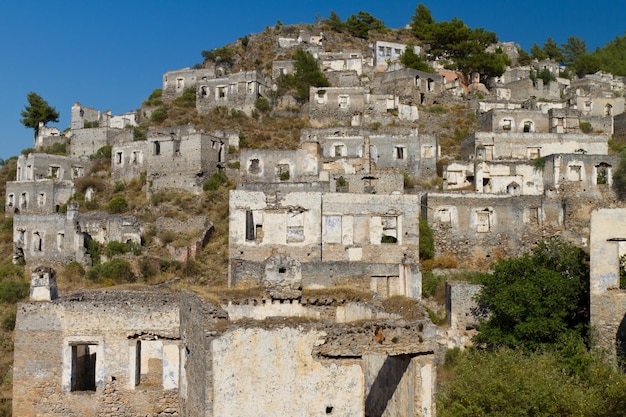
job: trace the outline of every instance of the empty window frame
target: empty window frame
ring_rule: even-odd
[[[396,216],[383,216],[381,218],[382,230],[381,243],[398,243],[398,220]]]
[[[399,160],[404,160],[406,156],[406,150],[405,146],[395,146],[394,149],[394,159]]]
[[[70,383],[71,391],[96,391],[96,358],[97,344],[87,343],[75,343],[70,346],[71,350],[71,372]]]
[[[341,95],[339,96],[338,97],[338,104],[339,108],[344,108],[344,109],[349,107],[349,96],[347,95]]]

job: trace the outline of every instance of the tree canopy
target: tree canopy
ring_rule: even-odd
[[[360,10],[356,15],[349,16],[345,23],[345,27],[348,32],[354,36],[364,39],[368,39],[370,29],[371,30],[375,30],[381,32],[385,32],[387,29],[383,21],[380,20],[368,13]]]
[[[27,97],[28,105],[25,105],[24,109],[21,113],[22,118],[21,123],[26,127],[34,129],[34,135],[37,135],[39,127],[39,123],[43,123],[45,125],[50,122],[58,122],[59,118],[59,113],[54,107],[50,106],[46,100],[45,100],[35,92],[28,92]]]
[[[481,281],[482,289],[477,299],[479,306],[489,312],[489,316],[479,324],[475,342],[491,348],[501,346],[531,350],[542,348],[561,348],[567,338],[586,338],[588,328],[588,264],[583,250],[556,238],[552,238],[539,244],[531,253],[516,259],[503,259],[494,264],[493,273],[484,275]]]
[[[457,69],[468,75],[474,72],[479,72],[483,78],[502,75],[507,67],[511,62],[507,55],[500,50],[496,52],[487,52],[486,48],[492,44],[497,43],[498,39],[495,33],[481,28],[471,29],[460,19],[454,18],[450,21],[435,22],[427,7],[422,4],[419,4],[410,24],[412,33],[422,41],[430,44],[429,55],[431,59],[441,59],[451,61],[447,66],[452,69]]]
[[[410,68],[426,72],[433,72],[431,67],[427,64],[419,54],[415,53],[414,49],[414,45],[412,43],[408,43],[404,51],[400,56],[399,60],[406,68]]]
[[[326,87],[331,85],[328,80],[324,75],[319,68],[315,59],[310,53],[298,48],[293,55],[294,63],[294,74],[281,75],[279,79],[279,89],[283,92],[290,91],[294,91],[294,97],[301,101],[307,101],[309,97],[309,90],[311,86],[320,87]]]

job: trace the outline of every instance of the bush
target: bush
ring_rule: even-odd
[[[163,103],[161,99],[162,95],[162,90],[163,89],[160,88],[153,90],[149,97],[143,102],[143,105],[147,107],[153,107],[162,105]]]
[[[228,183],[228,178],[223,170],[219,170],[212,175],[209,179],[204,182],[203,187],[203,191],[213,191],[219,189],[220,186]]]
[[[269,101],[264,97],[260,97],[255,100],[255,108],[260,111],[265,113],[270,111],[271,109],[271,105]]]
[[[97,150],[94,154],[90,155],[90,159],[94,160],[95,159],[106,159],[110,161],[112,154],[112,145],[105,145]]]
[[[87,277],[90,281],[105,284],[110,284],[114,283],[116,284],[131,283],[136,281],[136,278],[128,261],[118,258],[96,266],[90,269],[87,274]]]
[[[53,144],[44,150],[44,153],[48,154],[61,155],[66,155],[66,143],[64,142],[59,142]]]
[[[196,91],[194,87],[190,87],[185,89],[179,97],[175,98],[173,102],[176,107],[183,108],[194,108],[196,104]]]
[[[159,107],[159,108],[153,111],[150,117],[151,122],[159,123],[163,122],[168,116],[167,110],[163,107]]]
[[[443,276],[439,275],[435,275],[430,271],[424,271],[422,274],[422,298],[433,298],[444,290],[445,280]]]
[[[83,279],[85,275],[85,270],[81,264],[75,261],[73,261],[66,265],[64,269],[63,276],[68,282],[72,282],[77,283]]]
[[[118,196],[111,199],[107,204],[105,208],[109,214],[117,214],[125,212],[128,210],[128,202],[123,196]]]
[[[590,122],[579,122],[579,127],[582,132],[586,134],[589,134],[593,132],[593,130],[592,126]]]
[[[433,233],[426,219],[420,217],[419,222],[419,259],[422,260],[432,259],[434,257],[435,251]]]
[[[24,272],[22,267],[15,265],[9,260],[8,260],[0,264],[0,280],[3,280],[7,278],[23,278]]]
[[[16,317],[16,313],[15,311],[11,311],[9,312],[8,312],[3,316],[1,325],[4,330],[7,331],[13,331],[15,328]]]
[[[128,252],[132,249],[129,244],[117,241],[110,241],[106,246],[104,250],[104,255],[109,258],[111,258],[117,255],[121,255]]]
[[[15,303],[27,297],[29,294],[30,283],[28,281],[22,280],[15,281],[11,280],[4,280],[0,282],[0,302],[7,303]]]

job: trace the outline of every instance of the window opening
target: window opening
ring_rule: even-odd
[[[71,387],[71,391],[96,391],[96,344],[77,344],[71,346],[72,356]]]

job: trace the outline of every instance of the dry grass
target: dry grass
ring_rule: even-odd
[[[392,314],[396,314],[408,320],[416,320],[425,319],[427,315],[425,312],[424,308],[417,300],[399,295],[397,296],[393,296],[383,300],[381,304],[384,311]]]
[[[421,265],[423,270],[428,271],[438,268],[445,269],[454,269],[459,267],[459,261],[457,257],[449,253],[446,253],[435,257],[436,258],[431,259],[422,261]]]

